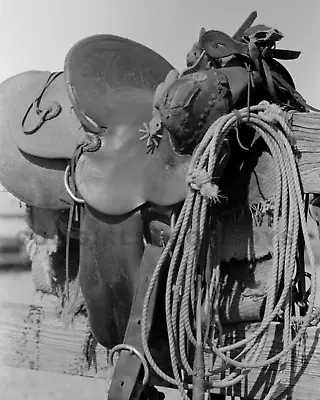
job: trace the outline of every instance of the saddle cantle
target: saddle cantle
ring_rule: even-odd
[[[134,106],[134,102],[143,102],[147,92],[154,92],[157,86],[173,67],[161,56],[144,45],[122,37],[112,35],[102,34],[88,37],[76,43],[69,51],[66,57],[64,71],[68,92],[75,112],[82,124],[88,131],[98,133],[103,131],[106,127],[111,128],[117,125],[125,125],[131,122],[132,112],[129,119],[126,115],[129,109]]]

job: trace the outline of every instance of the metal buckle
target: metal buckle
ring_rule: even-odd
[[[130,355],[134,355],[139,358],[143,366],[144,370],[144,377],[142,383],[143,387],[144,386],[148,383],[150,374],[148,365],[146,360],[142,353],[131,345],[124,344],[120,344],[115,346],[111,349],[109,357],[110,361],[114,367],[114,357],[115,353],[119,352],[119,353],[124,350],[129,351]]]

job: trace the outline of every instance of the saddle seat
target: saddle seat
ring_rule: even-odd
[[[66,57],[64,70],[68,93],[75,113],[87,131],[96,135],[101,142],[101,146],[97,151],[84,153],[77,162],[76,177],[77,188],[84,201],[97,211],[110,215],[119,215],[128,213],[148,201],[161,205],[170,205],[185,199],[187,188],[185,178],[190,160],[190,156],[180,156],[173,151],[168,133],[164,133],[161,143],[156,154],[147,154],[146,142],[140,141],[141,134],[139,130],[143,127],[143,123],[150,121],[152,115],[154,94],[157,87],[173,68],[166,60],[150,49],[138,43],[124,38],[111,35],[96,35],[84,39],[73,46]]]
[[[163,81],[168,72],[173,68],[163,57],[147,47],[134,41],[121,37],[105,34],[91,36],[79,41],[71,48],[66,56],[64,70],[66,83],[69,96],[76,114],[83,125],[89,131],[95,133],[101,133],[104,129],[113,125],[112,119],[115,112],[123,116],[123,124],[131,121],[126,119],[126,108],[134,105],[129,102],[134,100],[136,92],[147,90],[154,92],[159,84]],[[119,117],[118,122],[122,123]]]
[[[164,132],[158,151],[154,154],[146,154],[146,148],[145,143],[139,140],[139,126],[135,125],[135,130],[116,129],[102,138],[102,146],[98,152],[94,153],[89,152],[80,158],[76,170],[76,185],[79,192],[86,203],[103,214],[114,215],[120,215],[128,213],[147,202],[163,206],[169,206],[184,200],[187,192],[186,178],[191,156],[178,156],[172,149],[168,133]]]
[[[83,134],[80,123],[72,109],[72,106],[66,91],[64,82],[63,73],[50,74],[50,72],[38,72],[39,78],[35,80],[32,74],[25,74],[25,79],[23,83],[10,98],[10,101],[5,111],[7,115],[7,127],[15,144],[20,150],[29,155],[49,159],[70,159]]]

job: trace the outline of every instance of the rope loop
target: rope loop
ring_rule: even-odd
[[[211,125],[192,155],[186,180],[189,190],[171,235],[151,278],[144,302],[141,325],[143,349],[147,360],[152,368],[161,378],[178,387],[184,400],[189,399],[185,390],[185,382],[182,378],[198,376],[198,371],[203,369],[203,357],[198,357],[198,363],[190,364],[190,351],[197,349],[210,354],[220,361],[220,366],[205,366],[204,372],[199,379],[204,379],[204,390],[230,387],[240,382],[255,368],[263,368],[279,361],[283,369],[266,398],[271,399],[284,389],[287,383],[284,378],[292,350],[305,334],[309,325],[318,320],[314,310],[316,291],[316,267],[308,233],[301,181],[292,146],[294,137],[287,121],[288,114],[275,104],[264,101],[259,104],[222,116]],[[275,234],[273,241],[273,261],[270,271],[271,284],[267,286],[266,303],[263,318],[258,328],[243,339],[228,345],[224,344],[222,338],[222,326],[219,318],[221,250],[221,223],[214,214],[214,207],[208,207],[208,201],[218,202],[222,195],[219,191],[218,183],[225,170],[226,163],[221,163],[222,156],[229,154],[224,145],[226,139],[235,132],[240,120],[263,138],[275,165],[275,188],[272,200],[272,222]],[[152,293],[155,288],[157,280],[166,274],[165,310],[171,363],[173,376],[169,376],[158,366],[149,349],[147,319]],[[311,280],[309,302],[306,314],[302,318],[294,337],[291,333],[293,324],[291,295],[296,273],[296,257],[300,232],[302,232],[310,263],[310,272]],[[276,354],[267,359],[263,356],[270,325],[280,313],[283,313],[283,349]],[[197,299],[201,299],[201,307],[206,310],[206,322],[197,323]],[[230,369],[221,380],[207,378]],[[214,241],[214,245],[209,243],[214,231],[219,228],[219,233]],[[233,359],[231,353],[237,354]]]

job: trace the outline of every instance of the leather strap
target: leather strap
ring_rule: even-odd
[[[153,272],[164,248],[148,244],[145,248],[140,270],[140,278],[133,302],[127,328],[124,339],[124,344],[134,347],[140,353],[144,355],[141,336],[141,317],[143,305],[147,289]],[[139,357],[132,352],[122,351],[116,365],[108,396],[108,400],[128,400],[139,399],[143,386],[138,381],[142,363]],[[155,304],[157,288],[155,288],[151,299],[149,308],[151,311],[148,316],[148,326],[150,331],[153,318],[153,311]]]
[[[253,23],[257,17],[257,12],[255,11],[253,11],[246,19],[235,33],[232,38],[236,41],[240,41],[242,38],[246,30],[251,27]]]
[[[202,45],[202,47],[210,57],[215,58],[223,58],[238,54],[239,55],[249,56],[254,62],[255,54],[252,54],[251,47],[252,43],[256,44],[254,40],[252,42],[246,43],[236,40],[225,33],[221,31],[215,30],[209,30],[202,36],[200,44]],[[261,53],[264,57],[266,56],[280,59],[289,60],[298,58],[302,52],[297,51],[280,49],[267,48]]]

